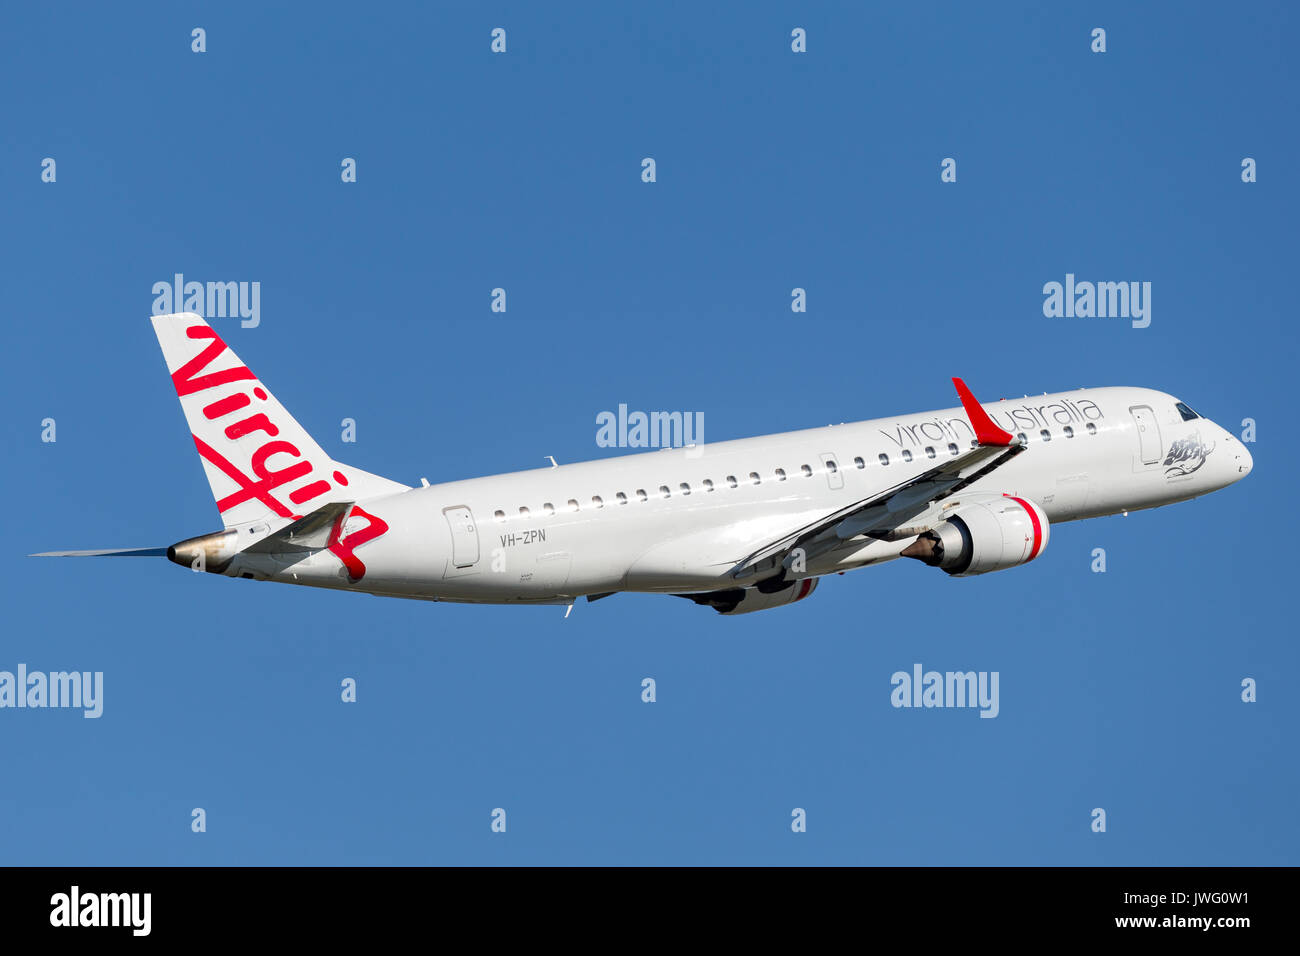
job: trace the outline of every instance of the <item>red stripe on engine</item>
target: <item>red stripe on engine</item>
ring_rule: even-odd
[[[1031,520],[1034,537],[1032,548],[1026,561],[1031,561],[1038,555],[1042,542],[1042,528],[1036,510],[1023,499],[1008,495],[1004,495],[1019,504],[1027,512]]]
[[[806,578],[801,583],[801,588],[799,593],[795,600],[797,601],[803,599],[810,591],[812,587],[813,578]]]

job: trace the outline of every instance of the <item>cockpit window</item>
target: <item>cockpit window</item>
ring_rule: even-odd
[[[1191,421],[1199,418],[1200,416],[1186,404],[1182,402],[1176,402],[1176,409],[1179,413],[1184,421]]]

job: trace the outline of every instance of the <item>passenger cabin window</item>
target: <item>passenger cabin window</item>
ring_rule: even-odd
[[[526,507],[519,507],[519,516],[526,518],[530,517],[530,510]]]
[[[1066,438],[1070,438],[1074,437],[1074,429],[1068,425],[1063,427],[1063,433]]]
[[[1028,441],[1026,433],[1022,432],[1016,434],[1017,441],[1025,445]]]
[[[628,503],[628,499],[625,493],[619,491],[616,495],[617,504],[624,505]]]
[[[710,479],[704,479],[702,483],[704,488],[706,492],[710,492],[714,490],[714,482]]]
[[[749,477],[751,484],[756,485],[761,484],[761,479],[757,472],[750,472]]]
[[[669,487],[665,485],[666,486],[660,486],[659,491],[662,498],[666,499],[670,497],[671,493]]]
[[[1049,442],[1052,436],[1050,431],[1046,429],[1040,430],[1040,435],[1041,439],[1045,442]]]
[[[546,515],[553,515],[555,511],[553,504],[549,502],[545,502],[543,506],[543,510]]]
[[[689,495],[691,492],[690,484],[686,483],[682,483],[678,486],[683,495]]]
[[[504,521],[505,516],[503,510],[496,510],[494,514],[495,520],[499,522]]]
[[[782,481],[786,480],[786,474],[784,470],[778,467],[775,471],[775,475],[778,481]]]
[[[1088,422],[1085,427],[1088,433],[1094,435],[1097,433],[1097,429],[1094,423]]]
[[[571,512],[577,512],[579,509],[578,502],[574,499],[568,499],[566,507]]]
[[[802,474],[806,477],[811,477],[812,473],[812,470],[810,466],[806,464],[801,466],[801,470]]]
[[[838,470],[836,462],[832,459],[827,459],[825,463],[828,473],[833,474],[837,473]]]
[[[888,455],[884,453],[880,453],[878,457],[879,461],[881,465],[886,466],[889,464],[889,459]]]
[[[902,458],[905,463],[909,463],[913,460],[913,456],[911,451],[905,448],[902,452]]]
[[[928,458],[933,459],[937,456],[935,450],[932,446],[926,446],[924,450]]]
[[[1179,413],[1184,421],[1189,421],[1197,419],[1200,417],[1198,414],[1183,402],[1176,403],[1176,409]]]
[[[599,496],[592,496],[592,503],[595,508],[599,509],[603,507],[603,499]]]
[[[865,462],[863,458],[859,456],[854,458],[855,467],[862,470],[865,466]]]
[[[738,481],[734,475],[729,475],[725,477],[729,487],[735,489],[738,485]]]
[[[957,456],[959,453],[959,449],[956,443],[948,443],[948,449],[951,456]]]
[[[636,492],[639,501],[644,502],[648,500],[648,496],[647,492],[643,489],[637,489]]]

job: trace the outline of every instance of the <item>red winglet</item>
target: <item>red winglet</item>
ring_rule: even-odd
[[[975,432],[976,438],[981,445],[1007,446],[1013,444],[1014,436],[997,426],[975,398],[969,389],[960,378],[954,377],[953,381],[966,413]]]

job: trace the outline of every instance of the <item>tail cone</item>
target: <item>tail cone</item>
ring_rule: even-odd
[[[196,570],[220,574],[226,570],[237,552],[235,545],[237,535],[235,531],[223,531],[185,540],[170,546],[167,550],[167,558],[174,563]]]

